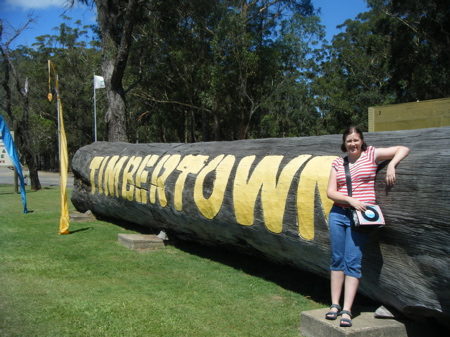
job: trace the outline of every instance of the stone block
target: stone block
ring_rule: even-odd
[[[330,310],[327,308],[301,312],[301,333],[306,337],[404,337],[443,336],[441,328],[423,325],[415,322],[409,319],[380,319],[374,317],[374,311],[362,308],[361,309],[355,308],[353,311],[352,327],[339,327],[340,316],[335,320],[325,320],[325,314]]]
[[[118,235],[118,242],[123,245],[130,249],[138,251],[155,250],[165,248],[164,240],[160,239],[156,235],[136,234],[122,234],[122,233]]]
[[[73,213],[69,215],[70,222],[82,222],[91,221],[95,220],[95,217],[91,214],[93,213],[88,212],[84,213],[74,212]]]

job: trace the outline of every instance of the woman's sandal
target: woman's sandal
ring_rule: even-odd
[[[340,327],[351,327],[352,325],[352,321],[351,319],[343,318],[340,321]],[[352,313],[346,310],[342,310],[340,313],[340,315],[346,314],[352,318]]]
[[[330,311],[326,313],[325,318],[329,320],[336,320],[339,314],[340,314],[341,308],[339,304],[332,304],[330,307],[330,309],[336,308],[339,311],[335,312],[330,310]]]

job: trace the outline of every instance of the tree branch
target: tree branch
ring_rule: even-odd
[[[141,94],[135,93],[134,96],[139,97],[152,102],[164,104],[173,104],[182,106],[187,107],[201,111],[212,113],[212,110],[203,107],[199,107],[191,104],[177,101],[169,100],[159,100],[149,95],[145,94]]]

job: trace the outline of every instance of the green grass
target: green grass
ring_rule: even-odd
[[[135,252],[118,243],[118,233],[133,233],[133,230],[102,221],[72,222],[70,226],[71,235],[59,235],[59,188],[53,187],[36,192],[27,191],[28,208],[32,213],[24,214],[20,196],[13,193],[13,186],[0,186],[0,336],[195,336],[300,336],[300,313],[305,310],[323,308],[328,301],[328,281],[310,274],[257,259],[188,243],[177,243],[162,250],[150,252]]]

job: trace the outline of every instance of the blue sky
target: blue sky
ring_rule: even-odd
[[[317,8],[320,7],[321,9],[321,18],[322,24],[326,26],[326,38],[330,43],[333,36],[337,34],[343,32],[335,27],[340,25],[348,19],[353,19],[360,13],[368,11],[367,2],[366,0],[312,0],[313,5]]]
[[[75,20],[80,20],[83,25],[91,25],[96,23],[96,14],[91,7],[83,6],[77,6],[71,9],[67,9],[65,5],[68,0],[0,0],[0,17],[3,21],[4,30],[3,35],[3,43],[14,34],[14,31],[21,27],[27,22],[27,18],[30,14],[35,17],[35,22],[29,25],[29,28],[21,32],[20,36],[14,40],[14,43],[11,48],[21,45],[30,47],[36,41],[35,37],[48,34],[53,35],[58,34],[51,29],[60,25],[64,21],[62,17],[63,14],[73,19],[71,25],[73,28]]]
[[[61,15],[65,12],[65,15],[71,17],[74,22],[79,19],[83,25],[88,25],[95,24],[96,13],[89,7],[81,6],[65,11],[64,4],[67,3],[67,0],[0,0],[0,17],[4,22],[4,30],[3,43],[13,35],[14,29],[18,29],[26,23],[27,17],[31,12],[36,18],[36,22],[30,25],[30,28],[22,32],[10,47],[14,48],[19,45],[30,46],[35,42],[35,37],[48,34],[52,35],[57,33],[51,30],[63,21]],[[327,34],[326,38],[329,42],[334,35],[341,32],[335,27],[341,24],[348,19],[354,19],[359,13],[367,11],[367,5],[366,0],[312,0],[315,7],[321,7],[322,11],[321,19],[326,28]]]

